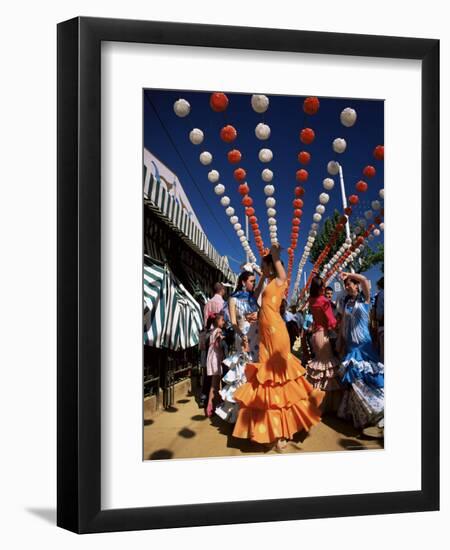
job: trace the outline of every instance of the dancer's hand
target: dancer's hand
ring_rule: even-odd
[[[254,312],[246,315],[246,319],[249,323],[253,324],[253,323],[257,322],[257,312]]]
[[[281,246],[278,242],[271,245],[271,254],[274,259],[277,258],[279,258],[281,250]]]

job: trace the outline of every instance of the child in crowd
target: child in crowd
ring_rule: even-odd
[[[213,325],[213,329],[210,334],[208,351],[206,363],[207,367],[207,375],[212,377],[211,380],[211,386],[206,412],[206,416],[211,417],[214,411],[213,401],[218,392],[220,384],[220,380],[222,375],[222,362],[224,358],[223,341],[224,337],[223,330],[222,330],[225,324],[224,314],[219,313],[212,317],[208,318],[207,330]]]

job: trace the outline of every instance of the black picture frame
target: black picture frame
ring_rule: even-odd
[[[58,252],[57,391],[57,525],[78,533],[86,533],[286,520],[439,510],[439,110],[439,40],[425,39],[179,23],[78,17],[59,24],[57,29],[58,51],[58,124],[57,128],[58,152]],[[101,510],[101,370],[100,365],[101,305],[100,239],[101,163],[100,132],[101,123],[100,52],[102,41],[146,43],[311,53],[421,60],[422,200],[421,340],[422,344],[421,375],[421,491],[414,491],[216,503],[105,510]]]

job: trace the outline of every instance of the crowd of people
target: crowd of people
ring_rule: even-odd
[[[233,435],[282,450],[294,435],[319,423],[325,414],[334,414],[353,423],[354,427],[373,437],[384,437],[384,301],[383,278],[378,283],[379,292],[372,299],[369,279],[360,274],[341,272],[340,277],[346,292],[333,302],[333,290],[318,276],[313,278],[308,291],[309,296],[305,304],[287,307],[287,276],[281,259],[279,245],[273,245],[269,254],[263,257],[261,267],[249,266],[240,273],[235,290],[226,302],[224,285],[215,284],[215,294],[204,307],[204,326],[200,340],[201,360],[204,372],[201,398],[207,417],[217,416],[234,425]]]

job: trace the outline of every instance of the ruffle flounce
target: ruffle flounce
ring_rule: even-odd
[[[290,381],[293,381],[302,376],[306,373],[306,369],[302,365],[299,359],[289,352],[285,358],[280,354],[276,354],[267,361],[258,363],[254,362],[247,363],[245,372],[248,382],[255,378],[259,384],[268,385],[273,385],[284,384]]]
[[[314,388],[318,388],[325,391],[333,391],[343,389],[337,377],[339,369],[339,360],[332,360],[328,362],[321,362],[313,360],[306,365],[306,379],[312,384]]]

